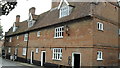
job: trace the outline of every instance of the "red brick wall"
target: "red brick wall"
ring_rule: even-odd
[[[28,58],[30,58],[30,53],[32,49],[34,52],[34,59],[39,61],[41,56],[41,51],[46,51],[46,62],[57,64],[66,65],[68,66],[68,61],[67,57],[72,55],[72,52],[77,52],[81,53],[82,61],[81,59],[82,63],[82,66],[92,66],[92,62],[89,61],[92,61],[92,49],[88,47],[93,47],[93,40],[92,36],[93,36],[92,24],[92,20],[84,20],[86,21],[75,22],[70,24],[66,24],[69,26],[70,30],[70,36],[66,36],[68,35],[64,32],[64,38],[59,39],[55,39],[54,36],[54,29],[53,27],[46,29],[39,30],[41,31],[41,33],[40,37],[37,37],[37,31],[33,32],[32,31],[29,35],[29,45]],[[52,48],[63,48],[63,57],[62,61],[58,61],[52,60]],[[38,47],[39,47],[39,53],[37,54],[35,54],[35,48]],[[74,47],[86,47],[84,48],[72,48]],[[42,48],[43,47],[45,48]],[[71,48],[68,48],[69,47]]]
[[[109,21],[111,21],[113,24],[118,25],[117,21],[118,22],[118,7],[117,7],[107,2],[105,3],[103,2],[103,3],[99,3],[98,5],[94,5],[94,7],[93,8],[95,9],[93,10],[94,14],[99,15],[100,17],[103,17],[109,20]],[[113,22],[112,21],[113,21]]]
[[[94,32],[93,40],[94,38],[94,45],[100,45],[107,46],[118,47],[118,26],[115,25],[105,21],[100,20],[95,18],[94,21],[93,26],[94,24],[93,28]],[[99,31],[97,28],[97,22],[99,22],[103,23],[104,29],[103,31]]]
[[[93,49],[93,66],[118,66],[118,49],[117,48],[105,47],[97,47]],[[97,60],[97,51],[102,51],[103,53],[103,60]]]
[[[23,50],[21,49],[27,46],[27,42],[24,41],[24,34],[22,35],[18,35],[19,37],[19,39],[17,39],[17,36],[12,36],[12,42],[7,41],[9,42],[5,42],[5,46],[10,47],[11,47],[11,54],[12,56],[15,52],[15,48],[18,48],[18,56],[20,57],[24,57],[26,56],[22,56],[22,55]],[[6,37],[9,39],[11,37]],[[8,52],[8,51],[9,50],[5,51]]]

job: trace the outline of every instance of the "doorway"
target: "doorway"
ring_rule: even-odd
[[[44,66],[46,58],[46,51],[41,51],[41,66]]]
[[[35,52],[31,51],[31,58],[30,63],[33,64],[34,57],[34,53]]]
[[[72,53],[72,68],[80,68],[81,64],[81,54],[79,53]]]
[[[15,60],[17,60],[18,48],[15,48],[14,59]]]

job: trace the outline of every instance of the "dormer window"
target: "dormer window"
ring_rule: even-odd
[[[118,6],[120,6],[120,0],[116,1],[118,2]]]
[[[33,21],[29,21],[28,23],[28,27],[32,27],[34,23]]]
[[[70,15],[72,9],[73,8],[67,5],[62,7],[61,6],[59,13],[59,18],[60,18]]]
[[[35,21],[34,22],[31,12],[29,15],[28,23],[28,27],[32,27],[34,25]]]
[[[15,32],[17,29],[18,28],[14,26],[13,28],[13,32]]]
[[[13,27],[13,31],[14,33],[17,29],[17,28],[15,24],[14,22]]]
[[[30,12],[29,17],[29,21],[32,21],[33,20],[32,15]]]
[[[59,18],[60,18],[70,15],[73,8],[73,6],[69,4],[67,0],[61,0],[59,6],[58,5],[59,13]]]
[[[61,18],[62,17],[68,16],[69,14],[69,6],[65,6],[60,8],[60,13],[59,17]]]

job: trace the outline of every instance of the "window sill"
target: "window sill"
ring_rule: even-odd
[[[51,59],[54,61],[61,61],[63,59]]]
[[[35,53],[38,54],[38,53],[39,52]]]
[[[98,61],[102,61],[104,59],[97,59]]]
[[[59,38],[57,39],[62,38],[64,37],[62,37],[54,37],[55,39]]]
[[[21,56],[25,56],[27,55],[23,55]]]
[[[103,33],[104,30],[97,29],[99,30],[97,31],[102,31]]]
[[[37,36],[38,39],[40,36]]]

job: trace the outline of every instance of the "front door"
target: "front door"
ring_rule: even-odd
[[[30,63],[33,64],[34,57],[34,53],[35,52],[31,51],[31,58]]]
[[[44,66],[46,58],[46,53],[47,52],[43,51],[41,53],[41,66]]]
[[[15,48],[14,60],[17,60],[18,48]]]
[[[80,60],[81,62],[80,58],[80,54],[78,53],[73,53],[72,56],[72,64],[73,68],[80,68]]]

